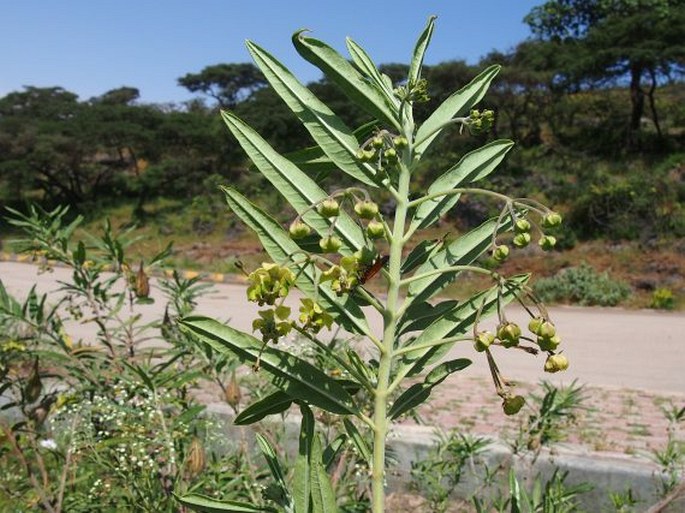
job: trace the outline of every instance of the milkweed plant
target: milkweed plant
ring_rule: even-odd
[[[327,469],[341,444],[324,446],[316,425],[315,409],[342,417],[347,438],[368,461],[372,512],[381,513],[385,507],[386,442],[392,421],[421,404],[446,377],[471,365],[470,359],[445,359],[456,343],[470,343],[486,360],[505,415],[516,414],[526,402],[500,374],[493,348],[546,354],[545,372],[566,370],[569,361],[559,350],[560,339],[548,313],[527,287],[528,275],[507,276],[477,263],[483,255],[501,263],[512,249],[526,247],[535,236],[543,250],[551,249],[556,240],[544,231],[560,224],[562,216],[533,200],[513,198],[476,185],[494,171],[514,145],[511,140],[495,140],[464,155],[418,196],[410,193],[423,156],[442,134],[454,129],[480,135],[491,127],[495,113],[475,108],[500,70],[497,64],[486,69],[464,87],[450,95],[421,123],[415,122],[414,106],[427,100],[427,82],[422,76],[423,59],[434,29],[432,16],[416,43],[406,79],[398,85],[376,67],[364,49],[348,37],[346,42],[351,61],[324,43],[298,30],[291,39],[298,54],[316,66],[374,121],[353,131],[272,55],[250,40],[245,45],[271,86],[307,129],[317,146],[284,156],[275,151],[259,134],[229,110],[221,113],[223,120],[256,167],[298,213],[287,228],[233,187],[222,187],[231,210],[255,232],[271,260],[249,274],[247,298],[262,307],[253,323],[255,337],[207,317],[191,316],[180,319],[181,328],[209,350],[231,354],[269,378],[277,390],[247,407],[236,419],[236,424],[249,424],[297,405],[302,415],[298,454],[289,473],[267,438],[256,435],[276,482],[263,505],[220,501],[192,494],[178,497],[183,504],[198,511],[282,511],[300,513],[337,512],[335,491]],[[454,208],[464,194],[486,196],[502,207],[499,214],[453,239],[426,240],[421,234]],[[278,347],[278,340],[295,331],[318,352],[333,360],[343,373],[333,377],[303,359]],[[441,292],[466,272],[487,275],[492,285],[463,301],[438,299]],[[346,172],[357,184],[328,193],[312,177],[311,170]],[[367,342],[360,349],[333,350],[321,335],[334,326]],[[526,331],[506,318],[505,306],[513,301],[520,303],[532,317]],[[283,301],[296,288],[302,298],[297,315]],[[371,308],[382,317],[382,332],[374,331],[366,317]],[[381,196],[393,198],[392,215],[384,215],[375,200]],[[374,293],[365,283],[375,274],[382,276],[382,293]],[[495,333],[482,329],[482,321],[493,314],[499,317]],[[402,389],[408,378],[414,384]]]

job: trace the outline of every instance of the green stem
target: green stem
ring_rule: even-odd
[[[404,287],[415,281],[417,281],[437,275],[449,273],[461,272],[465,271],[489,275],[494,279],[499,278],[499,275],[495,272],[477,266],[467,265],[456,265],[442,268],[415,275],[400,281],[400,286]]]
[[[379,357],[378,379],[375,393],[374,412],[374,434],[372,472],[372,513],[383,513],[385,498],[384,480],[386,441],[388,426],[387,410],[388,406],[388,393],[392,363],[394,356],[394,342],[396,337],[398,308],[400,299],[402,250],[404,245],[404,234],[408,211],[408,201],[412,153],[411,148],[407,148],[399,165],[398,195],[390,247],[388,278],[388,291],[385,311],[383,313],[384,324],[382,346]],[[413,126],[406,126],[405,130],[408,141],[413,133]]]
[[[485,189],[477,188],[454,188],[429,194],[416,199],[410,202],[408,206],[410,208],[415,208],[428,201],[435,199],[458,194],[480,194],[492,197],[503,201],[504,202],[511,202],[516,203],[517,201],[503,194]]]

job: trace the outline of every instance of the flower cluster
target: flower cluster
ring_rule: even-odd
[[[265,344],[270,341],[277,343],[280,338],[286,336],[290,331],[292,327],[291,323],[289,319],[291,308],[282,305],[272,309],[262,310],[258,312],[259,318],[253,320],[252,327],[254,332],[258,330],[262,333],[262,340]]]
[[[251,273],[248,277],[249,286],[247,290],[247,296],[249,301],[256,302],[262,307],[264,304],[273,305],[277,299],[286,297],[295,279],[293,272],[289,268],[270,263],[263,263],[260,267]]]
[[[541,236],[538,240],[538,244],[543,251],[550,251],[556,246],[557,240],[555,236],[544,233],[542,229],[555,229],[561,225],[562,221],[561,215],[555,212],[548,212],[542,216],[538,230]],[[521,249],[527,247],[530,243],[532,239],[531,231],[533,227],[529,219],[522,217],[518,217],[513,220],[514,235],[510,243],[516,248]],[[494,247],[492,251],[492,257],[495,262],[500,263],[505,261],[508,257],[510,253],[510,248],[505,244],[499,244]]]
[[[300,313],[299,320],[304,330],[317,334],[324,327],[330,329],[334,320],[319,304],[308,298],[303,298],[301,301]]]

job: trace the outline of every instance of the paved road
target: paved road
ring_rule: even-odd
[[[572,365],[566,373],[551,376],[542,372],[543,357],[534,358],[522,352],[495,348],[495,354],[503,374],[509,379],[532,382],[545,378],[561,383],[568,383],[573,379],[596,386],[642,389],[660,393],[685,394],[685,316],[681,313],[664,313],[648,311],[628,311],[620,309],[560,307],[549,310],[563,339],[564,349]],[[217,284],[212,292],[200,301],[198,313],[225,320],[230,319],[231,326],[248,331],[258,308],[246,301],[244,286],[232,284]],[[38,275],[36,266],[12,262],[0,262],[0,278],[10,292],[22,299],[34,283],[38,283],[38,290],[44,292],[54,291],[59,287],[58,280],[69,280],[69,270],[58,268],[51,273]],[[468,356],[476,362],[466,372],[472,375],[486,375],[488,371],[483,355],[474,352],[469,343],[456,346],[451,356]],[[153,288],[152,295],[158,299],[154,305],[141,306],[146,317],[160,316],[164,303],[159,290]],[[92,332],[89,326],[79,325],[73,327],[72,336],[87,338]],[[522,323],[527,323],[525,312],[514,307],[507,317]],[[380,318],[372,317],[370,323],[380,332]]]

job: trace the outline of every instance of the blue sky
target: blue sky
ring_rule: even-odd
[[[290,35],[299,28],[309,28],[314,36],[344,52],[344,37],[349,36],[362,45],[378,63],[407,62],[417,36],[431,13],[439,17],[426,61],[429,65],[460,58],[472,63],[493,49],[506,50],[527,37],[529,32],[522,19],[540,0],[396,0],[392,1],[368,0],[246,0],[0,0],[0,97],[29,85],[42,87],[59,86],[76,93],[84,100],[124,85],[140,88],[142,102],[181,102],[194,96],[175,83],[178,77],[219,62],[245,62],[250,60],[243,42],[250,38],[272,52],[306,82],[320,78],[317,70],[299,58],[290,43]]]

